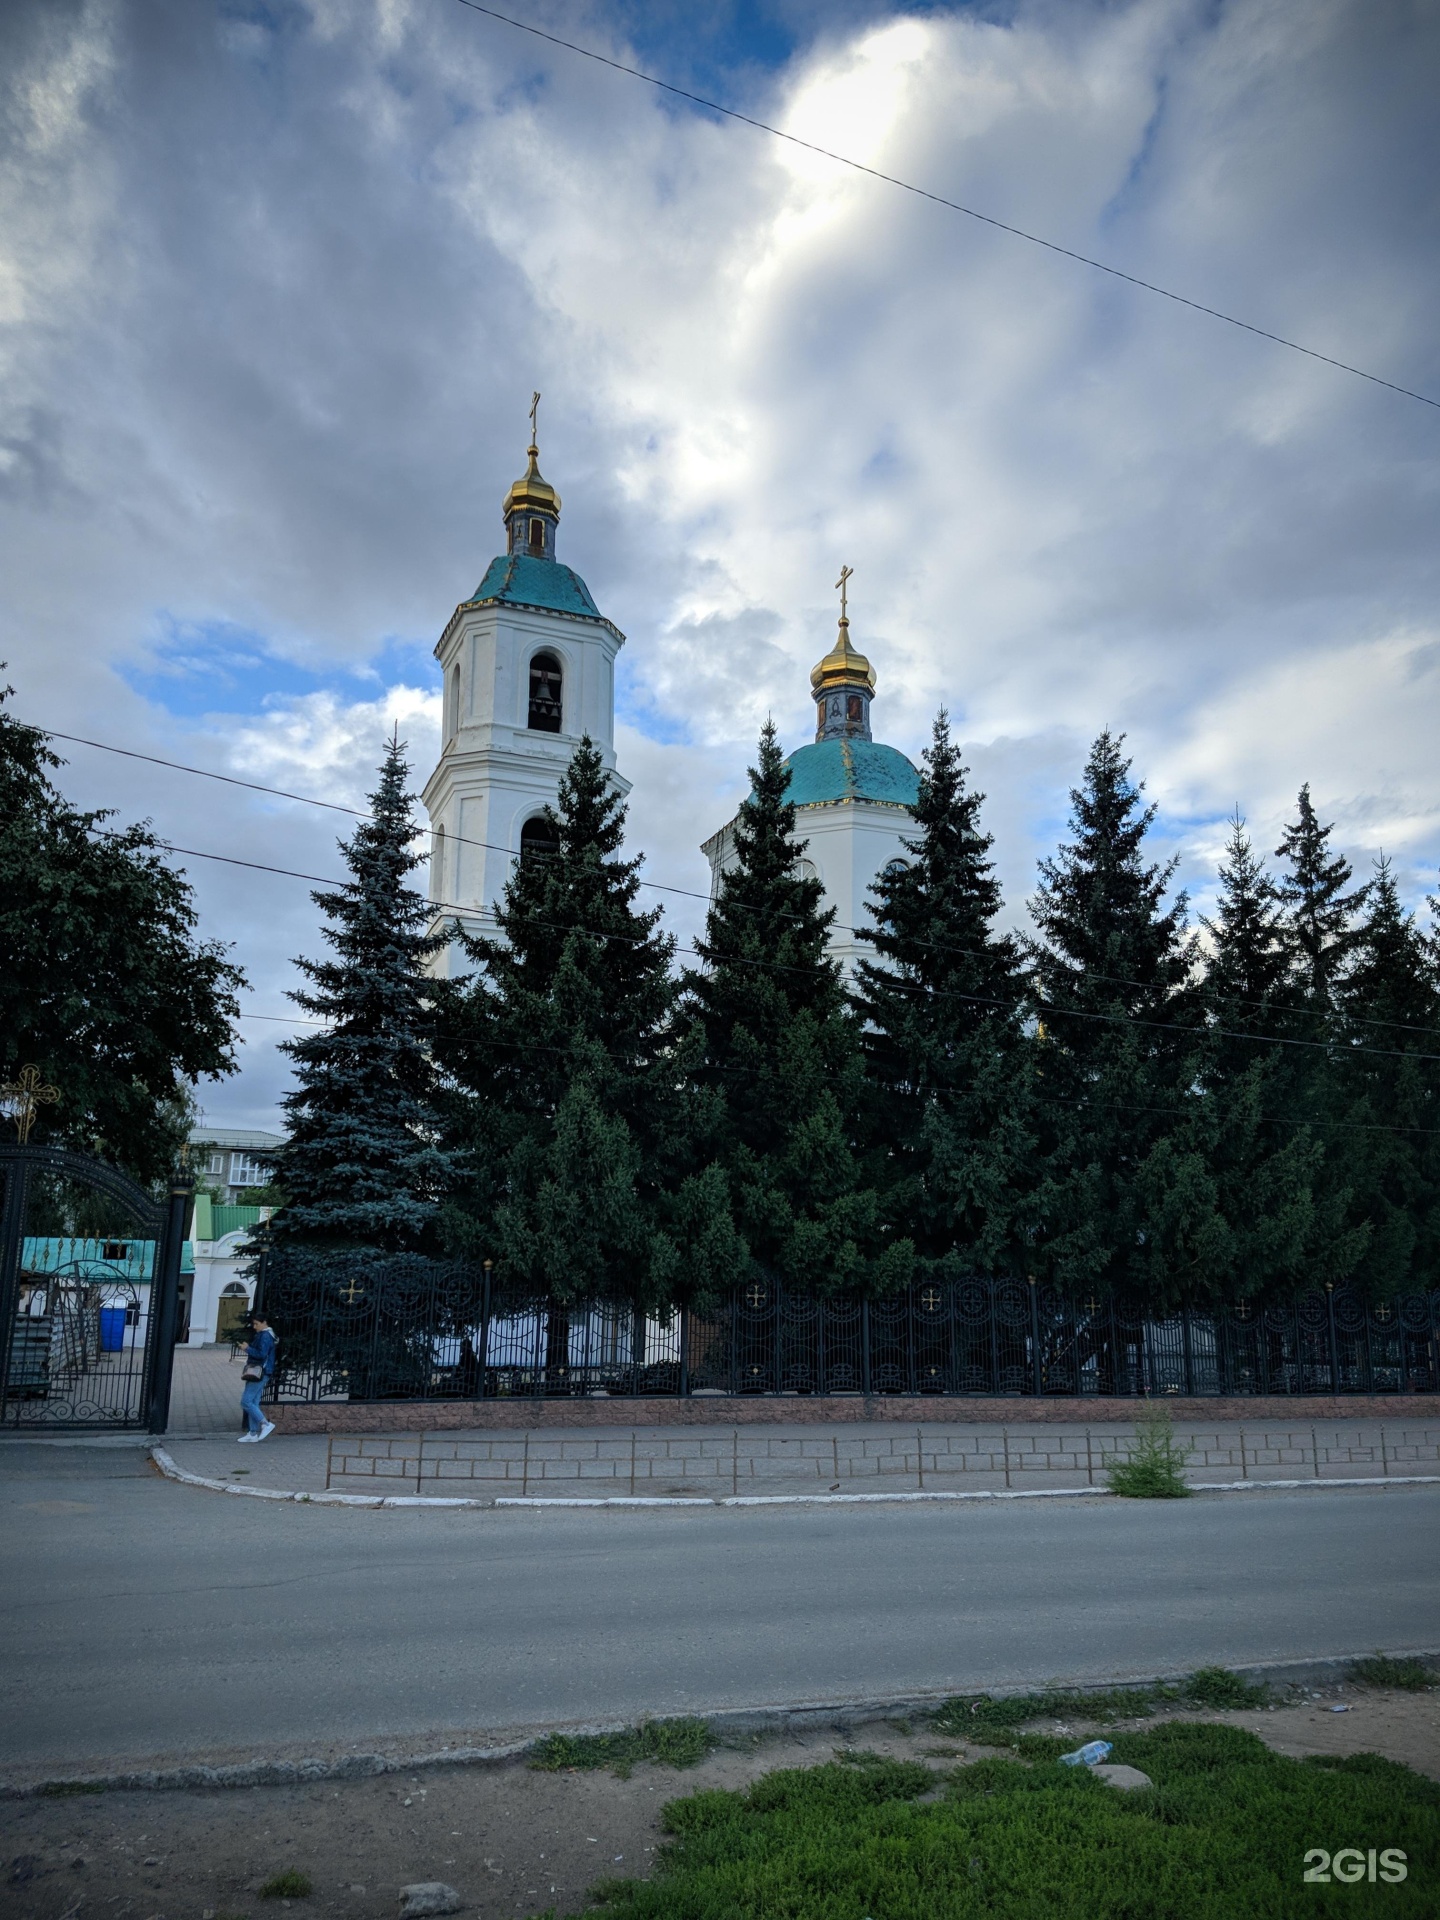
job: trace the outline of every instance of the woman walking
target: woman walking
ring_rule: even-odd
[[[246,1350],[246,1362],[242,1372],[243,1386],[241,1404],[247,1429],[240,1437],[240,1443],[256,1443],[266,1438],[274,1429],[274,1423],[266,1419],[261,1410],[261,1397],[266,1384],[273,1374],[276,1338],[264,1314],[256,1312],[251,1315],[252,1334]]]

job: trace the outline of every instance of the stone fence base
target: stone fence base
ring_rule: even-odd
[[[1206,1424],[1440,1420],[1440,1395],[1267,1396],[1224,1398],[1169,1397],[1162,1401],[1091,1398],[783,1395],[744,1397],[699,1394],[686,1399],[650,1398],[499,1399],[470,1401],[353,1403],[346,1401],[267,1404],[266,1412],[283,1434],[362,1434],[615,1427],[734,1427],[769,1424],[819,1426],[871,1421],[931,1425],[1132,1424],[1148,1405],[1162,1405],[1177,1422]]]

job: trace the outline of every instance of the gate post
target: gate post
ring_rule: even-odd
[[[173,1372],[181,1258],[194,1186],[183,1174],[172,1180],[166,1221],[151,1290],[152,1350],[148,1405],[148,1431],[162,1435],[168,1427]]]
[[[4,1409],[18,1304],[18,1277],[22,1254],[29,1179],[27,1163],[17,1157],[0,1166],[0,1179],[4,1182],[3,1195],[0,1199],[0,1317],[0,1386],[0,1414]]]
[[[1030,1297],[1032,1341],[1033,1390],[1036,1398],[1043,1397],[1043,1374],[1038,1303],[1038,1289],[1036,1279],[1033,1274],[1028,1277]]]
[[[1325,1287],[1328,1329],[1328,1350],[1330,1377],[1330,1390],[1332,1394],[1338,1396],[1340,1389],[1339,1383],[1340,1373],[1338,1362],[1338,1347],[1334,1307],[1334,1290],[1332,1281],[1326,1281]]]

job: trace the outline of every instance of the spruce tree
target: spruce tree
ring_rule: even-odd
[[[687,976],[687,1062],[707,1115],[707,1146],[728,1179],[736,1228],[746,1243],[755,1273],[801,1288],[892,1287],[908,1277],[914,1252],[910,1241],[885,1234],[876,1192],[864,1180],[854,1138],[864,1076],[857,1021],[850,1009],[838,964],[826,951],[833,910],[822,907],[823,887],[796,869],[806,843],[795,839],[796,812],[787,795],[790,779],[771,723],[767,722],[735,826],[733,863],[723,872],[697,952],[703,967]]]
[[[1022,1265],[1033,1142],[1029,1131],[1030,1063],[1023,1028],[1026,985],[1020,944],[994,926],[1003,902],[989,854],[993,839],[979,827],[984,796],[967,788],[966,773],[943,710],[936,718],[912,815],[919,832],[903,841],[907,858],[888,865],[870,888],[874,928],[864,933],[884,963],[860,963],[856,994],[871,1072],[873,1156],[889,1222],[910,1234],[921,1257],[947,1272],[1013,1270]]]
[[[1381,857],[1368,892],[1368,910],[1350,942],[1350,962],[1336,988],[1337,1071],[1343,1120],[1335,1135],[1353,1194],[1350,1220],[1366,1239],[1353,1281],[1373,1298],[1433,1287],[1440,1264],[1440,1088],[1440,983],[1413,915],[1402,908],[1390,862]]]
[[[1211,939],[1205,967],[1206,998],[1224,1026],[1268,1033],[1291,1010],[1286,997],[1296,985],[1277,884],[1255,852],[1238,809],[1232,819],[1226,857],[1219,870],[1219,891],[1215,918],[1201,920]]]
[[[405,882],[425,858],[413,850],[417,830],[406,782],[409,769],[397,734],[389,742],[368,817],[339,849],[352,877],[342,888],[311,895],[330,923],[323,931],[334,957],[295,962],[312,985],[289,995],[300,1007],[328,1024],[283,1046],[295,1064],[296,1087],[284,1096],[290,1135],[278,1157],[277,1178],[286,1202],[270,1224],[269,1241],[278,1247],[366,1247],[390,1252],[432,1249],[441,1198],[454,1173],[453,1161],[439,1144],[436,1081],[431,1045],[443,984],[427,976],[426,962],[442,942],[422,932],[430,912],[421,894]]]
[[[1307,1047],[1286,1044],[1309,1024],[1296,1004],[1301,992],[1275,883],[1254,851],[1237,810],[1219,880],[1217,912],[1203,923],[1211,939],[1203,973],[1208,1024],[1198,1074],[1203,1103],[1186,1102],[1191,1135],[1208,1160],[1214,1183],[1216,1212],[1225,1229],[1212,1240],[1208,1291],[1229,1298],[1281,1297],[1308,1286],[1345,1278],[1361,1249],[1346,1220],[1350,1191],[1327,1161],[1324,1129],[1313,1128],[1316,1058]]]
[[[1066,1286],[1109,1285],[1156,1306],[1202,1286],[1215,1262],[1216,1198],[1202,1146],[1187,1130],[1197,1047],[1198,1008],[1189,980],[1194,955],[1183,894],[1164,904],[1176,862],[1156,866],[1145,857],[1145,840],[1156,811],[1144,803],[1119,739],[1104,731],[1093,745],[1081,786],[1072,791],[1071,840],[1040,866],[1040,883],[1030,908],[1042,939],[1030,944],[1041,1039],[1036,1055],[1041,1100],[1047,1119],[1047,1220],[1036,1262]]]
[[[497,910],[498,932],[465,942],[479,970],[457,1002],[443,1052],[458,1089],[450,1135],[465,1152],[469,1175],[446,1220],[451,1245],[494,1259],[500,1282],[566,1299],[605,1294],[662,1304],[734,1252],[695,1198],[704,1172],[686,1164],[685,1110],[674,1062],[674,941],[660,929],[661,911],[636,908],[641,860],[622,858],[625,810],[589,737],[581,741],[546,818],[553,850],[530,852],[517,863]]]
[[[1349,891],[1353,871],[1342,855],[1330,853],[1328,843],[1334,825],[1320,826],[1307,783],[1299,790],[1297,823],[1286,826],[1277,853],[1288,865],[1279,890],[1302,991],[1317,1009],[1328,1007],[1333,982],[1354,940],[1354,918],[1364,907],[1370,889],[1364,885]]]

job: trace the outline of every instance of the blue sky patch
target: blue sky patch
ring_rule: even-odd
[[[348,702],[372,701],[384,688],[400,683],[439,690],[439,675],[429,642],[389,638],[363,663],[302,664],[277,652],[265,636],[227,621],[185,622],[162,616],[162,635],[146,663],[121,667],[125,682],[146,700],[178,718],[195,719],[213,713],[260,714],[279,703],[325,690]]]

